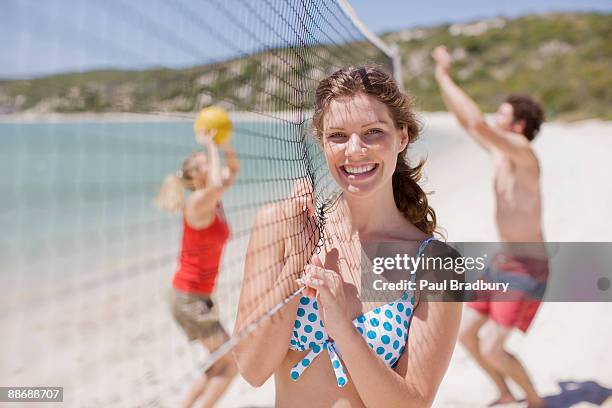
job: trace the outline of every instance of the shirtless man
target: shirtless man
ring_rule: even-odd
[[[478,106],[451,78],[452,59],[444,46],[434,49],[432,56],[436,64],[435,75],[445,104],[476,142],[489,152],[495,163],[496,224],[501,241],[505,243],[533,243],[526,246],[508,245],[521,247],[521,254],[506,255],[497,267],[504,273],[527,275],[544,285],[548,274],[547,259],[543,243],[539,162],[530,144],[538,132],[544,117],[541,107],[528,96],[516,95],[508,97],[495,114],[494,124],[488,124]],[[493,381],[500,392],[500,398],[489,405],[508,403],[516,401],[506,382],[506,378],[510,378],[524,390],[528,407],[544,407],[544,401],[537,393],[526,371],[518,359],[504,348],[505,342],[514,327],[526,332],[539,305],[537,300],[514,300],[508,302],[490,301],[470,302],[465,312],[460,333],[460,341]],[[487,334],[480,339],[478,334],[481,329]],[[538,276],[534,279],[534,270]]]

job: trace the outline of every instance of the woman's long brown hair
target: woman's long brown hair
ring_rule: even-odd
[[[408,146],[418,138],[420,127],[413,110],[413,102],[411,97],[400,91],[394,79],[382,69],[376,66],[366,66],[362,67],[351,67],[339,70],[320,82],[316,92],[313,120],[313,131],[321,141],[323,136],[323,118],[332,100],[339,98],[353,97],[358,94],[371,95],[387,106],[396,129],[406,129],[409,136],[409,144],[398,154],[396,167],[392,179],[394,200],[397,207],[409,221],[426,234],[431,234],[436,231],[436,218],[435,211],[429,206],[427,196],[418,183],[421,177],[425,160],[421,160],[415,167],[411,167],[407,159]]]

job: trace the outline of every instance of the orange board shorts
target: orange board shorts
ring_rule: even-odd
[[[490,280],[501,282],[509,282],[511,290],[507,293],[479,294],[476,301],[468,302],[468,307],[486,316],[493,321],[505,327],[518,329],[526,333],[532,322],[540,305],[545,290],[548,277],[548,260],[501,254],[496,256],[485,276]]]

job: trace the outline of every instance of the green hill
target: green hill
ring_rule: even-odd
[[[433,76],[433,66],[429,55],[434,46],[445,43],[456,59],[454,74],[458,82],[488,111],[493,111],[506,94],[512,92],[528,92],[543,102],[550,117],[569,120],[592,117],[612,119],[612,78],[610,71],[612,60],[612,14],[565,13],[561,14],[531,15],[509,20],[500,18],[469,23],[417,28],[384,34],[383,40],[400,48],[402,59],[403,86],[418,100],[419,109],[429,111],[444,109]],[[308,108],[312,98],[295,98],[295,89],[286,85],[301,82],[304,88],[313,89],[322,74],[332,69],[333,55],[351,50],[364,50],[363,58],[377,58],[370,48],[358,43],[340,47],[318,46],[310,49],[317,58],[295,61],[294,70],[287,69],[282,55],[289,55],[287,50],[270,50],[247,57],[186,69],[154,69],[142,71],[109,70],[62,74],[26,80],[0,80],[0,112],[105,112],[192,111],[213,101],[226,100],[233,103],[237,109],[280,110],[298,106]]]
[[[549,14],[545,15],[531,15],[512,20],[495,19],[467,24],[420,28],[384,35],[383,40],[401,47],[404,86],[416,96],[423,110],[443,110],[444,106],[440,98],[434,78],[430,52],[436,45],[445,44],[455,57],[454,78],[488,111],[493,111],[508,92],[523,92],[531,94],[544,103],[550,116],[565,119],[596,117],[612,119],[612,35],[612,14]]]

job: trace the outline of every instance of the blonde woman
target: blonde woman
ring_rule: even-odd
[[[200,341],[207,350],[213,351],[230,338],[219,322],[218,313],[211,298],[219,271],[222,252],[230,233],[221,202],[222,195],[232,184],[240,167],[236,153],[229,143],[217,146],[212,137],[213,133],[199,133],[196,139],[207,151],[191,153],[183,162],[181,170],[166,177],[156,201],[157,206],[171,212],[183,212],[183,236],[178,268],[173,279],[172,313],[176,320],[191,341]],[[199,400],[199,406],[210,407],[220,398],[238,371],[231,355],[225,355],[194,382],[182,406],[190,407]],[[219,152],[219,148],[225,152],[226,166],[222,167]],[[184,200],[185,189],[192,193]]]

